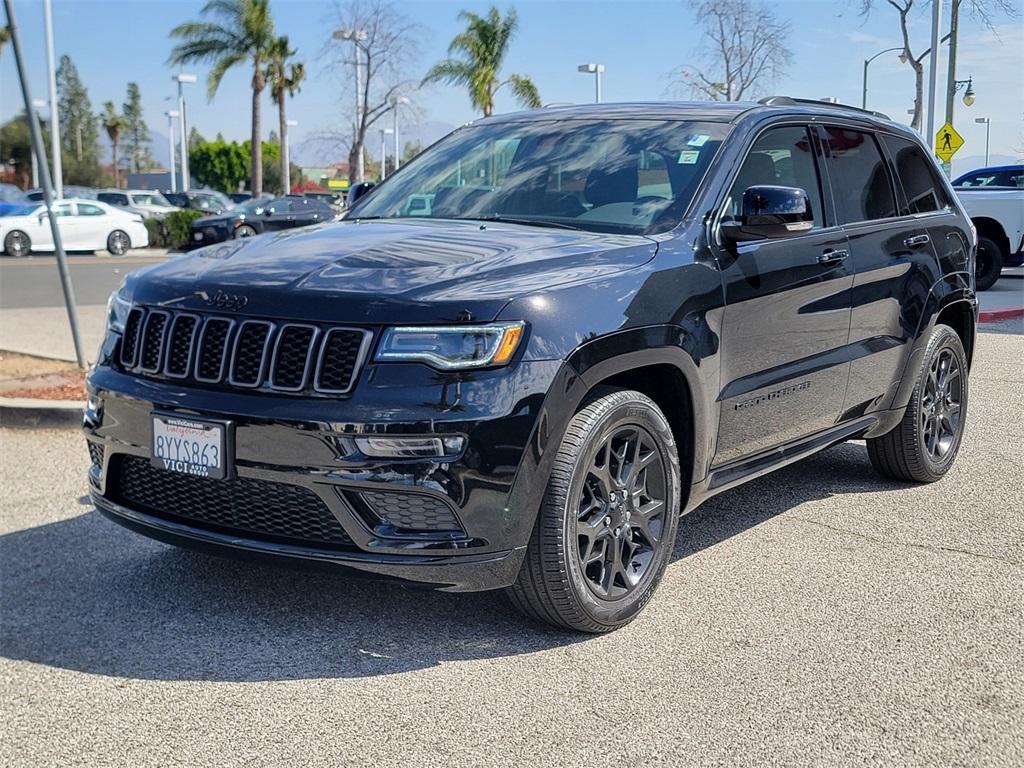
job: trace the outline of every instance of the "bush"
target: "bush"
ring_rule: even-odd
[[[149,242],[149,247],[158,248],[166,248],[168,241],[167,231],[163,221],[155,218],[145,218],[144,223],[148,232]]]
[[[166,233],[166,247],[172,250],[181,250],[191,243],[191,222],[208,214],[202,211],[191,209],[185,209],[168,214],[163,222]]]

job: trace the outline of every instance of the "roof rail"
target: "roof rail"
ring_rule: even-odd
[[[892,119],[887,115],[877,111],[865,109],[851,105],[814,99],[797,98],[786,96],[771,96],[759,100],[759,104],[767,106],[790,106],[805,105],[830,106],[838,108],[867,114],[887,120]]]

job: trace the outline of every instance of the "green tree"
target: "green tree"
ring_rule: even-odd
[[[266,76],[272,96],[278,108],[279,122],[279,133],[283,148],[287,143],[286,97],[293,97],[299,91],[305,75],[304,63],[288,61],[297,52],[290,48],[287,36],[282,36],[275,39],[270,51],[270,58],[267,69]],[[290,159],[285,152],[281,152],[281,161],[280,173],[282,180],[290,176],[288,170]],[[290,190],[284,189],[285,194]]]
[[[416,141],[414,142],[406,142],[403,149],[402,158],[402,163],[406,164],[420,154],[424,148],[420,141]]]
[[[200,62],[213,64],[207,79],[208,98],[213,98],[225,73],[234,67],[249,61],[252,66],[251,88],[252,94],[251,144],[252,150],[251,162],[252,194],[257,195],[262,192],[262,176],[260,96],[266,85],[264,68],[272,44],[275,38],[273,21],[269,9],[269,0],[208,0],[200,14],[217,20],[186,22],[175,27],[170,34],[181,41],[173,48],[169,61],[173,65]]]
[[[124,124],[125,153],[129,168],[136,174],[153,165],[153,160],[150,148],[150,132],[143,115],[140,91],[137,83],[131,82],[127,86],[126,102],[122,105],[122,112]]]
[[[195,147],[207,140],[203,137],[194,126],[189,130],[188,146],[190,151]],[[223,140],[222,136],[218,134],[218,139]]]
[[[3,163],[12,163],[16,184],[22,188],[28,188],[31,182],[31,143],[30,132],[27,115],[23,112],[0,126],[0,147],[3,153],[0,159]],[[49,157],[49,134],[45,129],[45,124],[41,123],[43,130],[44,150]]]
[[[424,77],[422,84],[439,82],[467,87],[472,106],[482,111],[485,117],[493,114],[495,93],[507,84],[518,102],[527,107],[536,108],[542,106],[537,88],[529,77],[517,74],[509,75],[507,79],[501,81],[501,68],[508,52],[509,45],[517,29],[518,21],[514,8],[510,8],[504,17],[493,5],[485,18],[468,11],[462,11],[458,18],[467,22],[467,28],[453,39],[448,49],[450,55],[459,54],[462,58],[448,58],[434,65]]]
[[[114,187],[120,187],[120,182],[118,154],[119,143],[125,127],[124,117],[117,113],[115,105],[110,100],[104,103],[104,111],[101,117],[102,123],[112,144],[112,162],[114,182]]]
[[[62,163],[65,183],[97,187],[103,176],[100,163],[101,152],[98,121],[87,92],[70,57],[63,55],[60,60],[56,74],[58,97],[58,113],[61,127]]]
[[[226,142],[219,138],[212,142],[201,142],[190,148],[189,163],[190,174],[196,184],[225,192],[234,192],[249,176],[249,154],[246,147],[236,142]]]

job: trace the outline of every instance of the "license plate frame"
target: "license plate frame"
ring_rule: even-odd
[[[150,450],[151,464],[157,468],[183,475],[216,479],[229,479],[234,474],[234,423],[227,420],[211,419],[167,412],[153,411],[150,415]],[[160,444],[157,438],[163,438]]]

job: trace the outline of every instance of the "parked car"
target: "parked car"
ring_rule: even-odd
[[[54,206],[63,247],[68,251],[92,251],[104,249],[117,256],[124,255],[129,249],[146,247],[149,242],[148,233],[140,215],[127,212],[95,200],[83,199],[61,199]],[[23,208],[0,218],[0,240],[7,255],[18,257],[26,256],[33,252],[54,252],[53,238],[45,203],[26,203]]]
[[[164,541],[229,553],[283,557],[449,590],[505,589],[526,615],[572,630],[603,633],[628,623],[647,604],[672,558],[679,516],[716,494],[845,440],[865,439],[871,463],[885,477],[918,482],[939,481],[955,463],[964,429],[978,305],[972,286],[974,238],[969,221],[917,133],[881,115],[838,105],[776,97],[761,103],[597,104],[495,116],[461,127],[356,201],[351,216],[340,223],[204,248],[129,276],[111,299],[108,333],[90,376],[84,429],[92,462],[88,477],[92,501],[111,520]],[[422,195],[432,195],[429,214],[405,215]]]
[[[67,199],[80,199],[95,200],[97,196],[97,190],[93,188],[71,185],[63,187],[63,196]],[[22,199],[29,202],[42,202],[44,199],[44,192],[40,189],[36,188],[28,191],[23,194]]]
[[[7,183],[0,183],[0,203],[8,204],[22,201],[24,197],[24,193],[15,185]]]
[[[197,219],[191,223],[192,245],[206,245],[231,239],[249,237],[262,233],[311,225],[330,221],[336,216],[330,207],[321,203],[299,197],[281,197],[268,200],[259,199],[240,204],[220,214]]]
[[[104,190],[97,193],[97,199],[110,205],[142,214],[146,218],[162,219],[171,213],[182,209],[170,203],[160,192],[152,190]]]
[[[953,182],[953,186],[958,188],[967,187],[999,187],[1024,188],[1024,164],[991,167],[978,169],[962,175]]]
[[[985,186],[972,187],[968,186],[955,189],[959,200],[977,231],[978,243],[976,266],[976,290],[988,290],[997,282],[1004,268],[1024,265],[1024,187],[1016,188]]]
[[[205,211],[211,214],[217,214],[229,209],[233,204],[228,197],[222,193],[211,190],[191,190],[187,192],[163,192],[164,197],[173,205],[178,207]]]

